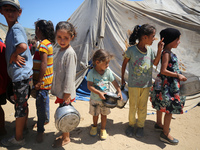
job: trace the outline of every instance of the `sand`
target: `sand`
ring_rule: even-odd
[[[182,115],[172,115],[176,119],[172,119],[171,126],[171,135],[179,140],[179,144],[175,146],[163,143],[159,139],[159,132],[154,131],[154,126],[156,118],[156,115],[147,115],[144,132],[145,136],[141,138],[132,137],[132,138],[126,136],[124,132],[128,125],[128,108],[121,109],[117,108],[111,109],[111,113],[108,117],[107,122],[107,131],[109,135],[107,139],[103,141],[100,140],[99,136],[93,137],[90,136],[89,133],[92,122],[92,116],[88,113],[89,107],[89,102],[78,100],[72,104],[79,112],[81,115],[81,119],[80,123],[76,129],[71,132],[71,142],[63,147],[56,149],[85,150],[125,150],[139,150],[143,149],[156,150],[160,149],[171,150],[200,150],[200,107],[198,106],[190,110]],[[35,142],[36,128],[32,128],[37,120],[35,103],[35,99],[31,98],[29,100],[29,116],[28,123],[29,133],[25,137],[26,141],[26,145],[20,148],[18,149],[22,150],[28,149],[35,150],[49,150],[54,149],[51,145],[57,136],[62,134],[55,129],[54,115],[56,108],[57,110],[58,105],[54,103],[55,97],[51,96],[50,99],[50,123],[45,126],[45,131],[44,142],[39,144]],[[14,105],[7,101],[7,104],[3,106],[5,112],[6,128],[9,133],[5,136],[0,138],[9,137],[14,133],[15,122],[14,113]],[[4,150],[9,149],[0,145],[0,150]],[[100,130],[100,122],[98,127]],[[19,148],[8,148],[12,149],[17,149]]]

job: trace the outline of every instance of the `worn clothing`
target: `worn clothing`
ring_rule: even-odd
[[[111,84],[115,79],[110,69],[106,69],[103,75],[101,75],[94,69],[96,68],[94,68],[90,70],[87,76],[87,81],[93,82],[93,86],[98,90],[99,90],[103,92],[110,92],[110,88]],[[92,92],[91,93],[90,98],[95,100],[98,101],[102,101],[102,100],[99,96],[99,95]]]
[[[33,65],[33,63],[31,55],[27,42],[27,37],[23,27],[18,23],[16,23],[11,27],[7,33],[6,40],[6,50],[5,57],[6,55],[7,68],[8,74],[12,80],[12,82],[16,82],[29,79],[29,78],[33,73],[32,69]],[[19,54],[21,56],[25,58],[25,65],[22,65],[22,68],[17,65],[16,63],[12,62],[12,64],[9,63],[11,55],[16,51],[16,46],[20,44],[23,43],[27,44],[27,48],[23,53]]]
[[[7,67],[6,63],[5,54],[6,47],[4,43],[0,42],[0,63],[1,67],[0,72],[0,95],[6,93],[6,90],[9,83],[10,83],[10,79],[7,73]],[[0,99],[0,104],[1,102],[2,101],[4,100],[2,99]]]
[[[151,95],[150,100],[152,103],[153,108],[162,112],[174,114],[181,114],[183,113],[183,109],[185,102],[186,97],[185,96],[181,96],[179,95],[180,91],[180,81],[178,78],[167,76],[160,74],[157,76],[161,78],[161,89],[155,89],[155,82],[151,90]],[[170,59],[168,63],[167,70],[181,74],[181,72],[179,69],[178,64],[178,60],[176,56],[176,55],[171,52],[169,52],[170,54]],[[165,51],[163,51],[162,54],[162,55],[167,52]],[[161,60],[162,62],[162,57]]]
[[[148,46],[147,48],[147,52],[143,52],[138,49],[136,45],[129,47],[125,53],[125,57],[129,59],[129,69],[128,82],[128,86],[130,87],[134,87],[143,88],[150,87],[152,84],[152,77],[153,61],[155,57],[155,56],[152,49]]]
[[[44,127],[44,123],[49,121],[49,96],[48,94],[49,90],[37,90],[36,95],[36,101],[37,115],[38,119],[37,124],[37,132],[43,133],[45,131]]]
[[[145,119],[146,121],[147,111],[147,104],[149,93],[150,87],[142,88],[129,87],[128,89],[129,93],[129,125],[133,127],[136,123],[136,111],[137,113],[138,118],[137,121],[137,126],[140,127],[144,127]]]
[[[98,101],[96,100],[90,99],[90,104],[89,113],[93,116],[98,116],[99,114],[106,115],[110,114],[110,108],[106,107],[103,103],[102,101]]]
[[[133,127],[136,123],[136,112],[138,116],[137,123],[138,128],[139,127],[144,127],[145,119],[146,121],[147,109],[147,104],[149,93],[150,86],[152,85],[152,77],[153,61],[155,58],[155,56],[152,49],[148,46],[147,47],[147,52],[144,52],[140,51],[136,45],[129,47],[125,53],[125,57],[129,59],[129,73],[128,80],[129,100],[129,125]]]
[[[65,50],[60,50],[55,54],[54,59],[54,74],[53,83],[51,91],[53,95],[57,96],[58,98],[63,99],[63,94],[66,93],[71,94],[71,99],[73,99],[77,96],[76,95],[75,81],[76,75],[77,57],[75,52],[73,48],[70,46]]]
[[[7,103],[6,98],[6,93],[2,93],[4,94],[0,94],[0,105],[5,105]]]
[[[27,110],[28,106],[27,101],[29,97],[30,88],[29,88],[32,78],[32,76],[28,79],[16,82],[13,82],[13,89],[15,104],[15,117],[17,118],[26,116],[27,112]]]
[[[46,39],[42,41],[37,49],[36,48],[35,54],[33,60],[33,79],[36,83],[38,81],[39,77],[40,70],[41,64],[41,58],[40,53],[43,52],[47,54],[47,68],[43,78],[43,83],[40,88],[40,89],[49,90],[51,89],[53,78],[53,48],[51,42],[48,40]]]

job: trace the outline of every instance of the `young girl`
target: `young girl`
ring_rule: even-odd
[[[35,54],[33,60],[33,70],[34,72],[33,77],[34,87],[36,90],[36,104],[38,121],[37,122],[37,131],[36,142],[40,143],[41,142],[43,141],[44,128],[44,124],[48,123],[49,121],[49,97],[48,93],[51,88],[53,77],[53,50],[52,43],[53,45],[55,39],[54,32],[54,27],[51,21],[42,20],[38,20],[40,21],[35,22],[35,33],[37,37],[41,42],[38,48],[37,50],[36,48]]]
[[[151,97],[150,99],[154,108],[157,110],[157,122],[154,127],[158,130],[159,129],[162,131],[160,135],[160,140],[167,143],[176,145],[179,141],[171,136],[169,133],[169,128],[172,116],[172,114],[182,114],[183,112],[182,108],[183,108],[185,101],[185,96],[179,96],[180,81],[186,81],[187,79],[186,77],[181,74],[181,72],[178,67],[178,61],[176,55],[172,52],[172,48],[177,48],[180,42],[180,32],[176,29],[172,28],[168,28],[163,30],[160,32],[161,39],[164,38],[163,42],[165,43],[164,48],[162,53],[161,64],[161,70],[157,77],[152,89],[151,93]],[[162,112],[165,112],[164,122],[164,126],[162,123]]]
[[[5,54],[7,65],[7,70],[8,74],[12,80],[15,104],[15,119],[16,117],[15,126],[15,135],[8,139],[4,139],[0,142],[5,146],[19,145],[21,146],[25,144],[25,140],[23,136],[23,130],[27,128],[28,108],[28,102],[27,104],[30,83],[32,79],[32,63],[33,65],[31,54],[28,45],[26,33],[23,27],[19,24],[18,19],[21,16],[22,10],[20,7],[19,1],[17,0],[9,1],[11,0],[3,0],[1,1],[0,2],[0,11],[1,13],[5,18],[7,22],[8,26],[8,30],[6,38],[6,50]]]
[[[122,75],[121,77],[122,81],[122,85],[125,84],[124,78],[124,74],[127,63],[129,62],[129,74],[128,79],[129,101],[129,125],[125,132],[128,137],[129,135],[129,137],[134,135],[134,125],[137,124],[136,135],[138,137],[143,137],[144,135],[143,129],[146,118],[147,112],[147,102],[149,94],[150,87],[152,83],[152,69],[154,64],[156,67],[159,62],[161,56],[161,52],[163,47],[162,39],[158,44],[158,47],[157,56],[155,57],[153,52],[149,45],[153,45],[152,44],[155,39],[155,31],[156,33],[155,27],[152,26],[148,24],[145,24],[141,26],[140,25],[136,25],[129,39],[129,44],[134,46],[130,46],[125,53],[125,57],[122,66]],[[138,115],[138,119],[136,124],[136,122],[136,111]],[[137,40],[140,42],[136,43],[136,41]]]
[[[70,45],[70,41],[72,41],[76,36],[76,32],[74,27],[71,23],[63,21],[64,22],[59,22],[56,27],[56,40],[59,45],[60,45],[60,50],[55,54],[54,59],[54,74],[52,90],[51,89],[52,94],[56,96],[57,98],[55,102],[55,103],[59,103],[62,104],[63,102],[67,104],[75,100],[76,94],[75,82],[76,72],[77,58],[76,54],[74,50]],[[62,134],[62,136],[58,137],[55,141],[53,145],[53,147],[59,147],[68,144],[70,141],[70,134],[71,133],[67,132]]]
[[[94,116],[93,117],[93,125],[91,129],[90,134],[92,136],[96,136],[97,134],[97,129],[98,117],[100,113],[101,115],[101,124],[100,139],[104,140],[106,139],[108,135],[105,129],[106,126],[107,116],[110,112],[110,108],[105,107],[103,104],[102,100],[105,100],[104,94],[110,90],[110,82],[113,84],[122,100],[122,97],[121,90],[110,69],[108,69],[109,64],[110,60],[114,57],[110,53],[102,49],[99,49],[94,53],[93,58],[93,62],[94,68],[88,73],[87,78],[87,86],[90,91],[91,91],[90,102],[90,108],[89,113]]]

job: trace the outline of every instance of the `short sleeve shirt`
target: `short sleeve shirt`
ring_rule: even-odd
[[[9,30],[6,37],[6,51],[5,55],[7,64],[7,68],[8,74],[12,80],[12,82],[16,82],[28,79],[33,73],[32,69],[33,65],[33,63],[31,55],[27,42],[27,37],[23,27],[18,23],[17,23],[13,25]],[[16,46],[20,44],[23,43],[27,44],[27,48],[23,53],[19,54],[21,56],[25,58],[25,65],[22,65],[22,67],[19,67],[16,63],[12,62],[12,64],[9,63],[11,55],[16,51]]]
[[[150,87],[152,83],[152,79],[153,61],[155,57],[155,56],[152,49],[148,46],[147,48],[147,52],[143,52],[138,49],[136,45],[129,47],[125,53],[125,57],[129,59],[129,65],[128,86],[130,87],[134,87],[143,88]]]
[[[102,91],[103,92],[108,92],[110,91],[111,81],[112,83],[115,79],[110,69],[106,69],[103,75],[100,75],[94,68],[90,70],[87,76],[87,81],[93,82],[93,86],[98,90]],[[91,96],[90,94],[91,99],[99,101],[102,101],[102,99],[100,99],[99,95],[92,92],[91,91]]]
[[[37,49],[36,48],[35,54],[33,60],[33,80],[37,80],[36,81],[39,79],[39,75],[41,63],[41,59],[40,52],[43,52],[47,54],[47,68],[44,75],[43,79],[43,83],[40,88],[41,89],[43,89],[50,90],[52,85],[53,77],[53,47],[50,41],[46,39],[42,41]]]

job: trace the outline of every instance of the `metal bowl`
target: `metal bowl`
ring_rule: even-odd
[[[58,130],[64,132],[69,132],[73,130],[77,127],[80,122],[80,115],[78,111],[70,104],[68,105],[60,106],[57,108],[54,116],[55,120],[55,125],[57,129]]]
[[[117,101],[117,107],[121,109],[122,107],[123,109],[126,104],[129,98],[128,91],[129,90],[125,89],[125,85],[122,85],[121,87],[121,91],[123,99],[121,100],[122,99],[118,100]]]
[[[106,99],[104,101],[103,99],[103,103],[106,107],[110,108],[113,108],[117,106],[117,100],[120,100],[120,96],[117,95],[117,94],[110,92],[108,92],[105,94],[104,95]]]

